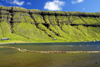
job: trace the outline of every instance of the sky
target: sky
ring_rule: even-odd
[[[100,12],[100,0],[0,0],[0,5],[3,6],[8,6],[6,7],[13,6],[22,7],[28,9],[36,9],[48,11],[71,11],[76,12],[74,11],[87,12]]]

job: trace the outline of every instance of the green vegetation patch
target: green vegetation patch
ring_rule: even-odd
[[[62,25],[62,30],[68,34],[70,38],[71,37],[73,42],[74,41],[76,40],[77,42],[77,40],[80,41],[85,41],[89,40],[82,32],[75,27],[74,27],[70,25]],[[87,38],[87,39],[86,40],[86,38]]]
[[[39,14],[32,14],[32,16],[34,19],[36,23],[45,23],[42,16]]]
[[[5,21],[3,22],[1,22],[0,25],[0,31],[1,35],[0,33],[0,39],[3,38],[9,38],[11,40],[27,40],[25,38],[19,35],[13,34],[11,32],[11,27],[9,23]]]
[[[13,18],[13,22],[21,22],[23,17],[23,16],[18,15],[14,15]]]
[[[44,17],[45,23],[50,24],[49,20],[49,16],[47,15],[42,16]]]
[[[47,30],[47,26],[46,28],[43,24],[38,24],[38,26],[37,24],[38,28],[42,30],[50,36],[50,37],[55,38],[56,38],[56,36],[53,32],[48,29]]]
[[[0,9],[11,10],[11,7],[0,6]]]
[[[46,23],[53,24],[58,24],[57,21],[56,17],[53,15],[47,16],[49,15],[45,15],[44,17],[44,21],[45,19]]]
[[[97,13],[93,13],[81,12],[77,12],[78,14],[84,16],[82,15],[87,16],[99,16],[99,14]]]
[[[79,18],[81,17],[75,16],[70,16],[70,20],[72,23],[73,24],[85,24],[85,22],[84,22]]]
[[[89,41],[93,41],[98,40],[98,36],[91,30],[87,27],[80,25],[79,24],[78,29],[83,33],[84,33],[85,36],[89,38]]]
[[[55,11],[55,14],[58,15],[65,15],[67,14],[63,11]]]
[[[52,31],[57,35],[67,40],[65,41],[67,42],[71,42],[76,41],[78,40],[74,38],[67,33],[64,32],[59,26],[55,25],[51,25],[50,24],[49,29]]]
[[[23,16],[18,15],[14,15],[13,18],[14,19],[21,19]]]
[[[64,24],[71,24],[71,23],[68,18],[68,16],[56,16],[59,24],[60,26]]]
[[[11,28],[10,24],[8,22],[4,21],[5,22],[1,22],[0,25],[1,29],[3,34],[6,34],[11,32],[10,28]]]
[[[98,22],[98,18],[90,17],[81,17],[82,20],[87,24],[92,24],[96,25],[100,24],[100,22]]]
[[[50,14],[51,15],[55,15],[55,12],[53,11],[42,11],[43,14],[46,15]]]
[[[23,22],[28,23],[26,22],[34,23],[34,21],[30,16],[28,13],[14,12],[13,21],[14,22]]]
[[[35,23],[33,19],[31,17],[27,16],[23,16],[22,21],[23,22],[28,23],[26,22]]]
[[[99,22],[97,23],[100,24],[100,17],[99,17],[95,19]]]
[[[26,9],[21,7],[13,7],[13,11],[25,12],[30,12]]]
[[[10,21],[11,15],[0,15],[0,21]]]
[[[0,14],[1,13],[2,14],[9,14],[9,12],[5,10],[1,10]]]
[[[79,14],[78,13],[80,12],[67,12],[72,16],[78,16]]]
[[[1,28],[1,24],[0,26],[0,40],[3,36],[2,29]]]
[[[31,16],[27,13],[19,12],[13,12],[13,15],[17,15],[24,16]]]
[[[37,9],[29,9],[29,10],[30,13],[39,14],[43,12]]]
[[[36,27],[34,24],[21,22],[22,23],[14,23],[13,27],[14,25],[13,29],[15,34],[20,35],[26,38],[36,40],[44,40],[45,39],[46,40],[51,39],[46,35],[48,34],[46,34],[42,31],[37,28]]]
[[[94,37],[97,38],[96,41],[97,39],[100,40],[100,27],[93,27],[89,26],[88,29],[91,30],[91,33],[94,33]]]

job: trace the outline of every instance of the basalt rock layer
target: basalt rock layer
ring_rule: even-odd
[[[0,39],[3,38],[10,38],[10,40],[14,40],[31,41],[58,41],[72,42],[87,41],[91,41],[100,40],[100,13],[91,13],[79,12],[75,12],[59,11],[42,11],[34,9],[30,9],[28,10],[24,8],[18,7],[10,7],[0,6]]]

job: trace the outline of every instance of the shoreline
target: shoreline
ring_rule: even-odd
[[[13,44],[26,43],[80,43],[78,42],[59,42],[55,41],[57,42],[52,41],[44,42],[30,42],[18,41],[6,42],[8,41],[0,43],[0,45],[7,44]],[[100,41],[84,41],[85,42],[100,42]],[[81,42],[81,41],[80,40],[80,42]],[[82,42],[83,42],[83,41],[82,41]]]
[[[14,47],[4,46],[0,46],[2,48],[6,48],[17,49],[18,51],[25,52],[38,53],[100,53],[100,51],[36,51],[24,49]]]

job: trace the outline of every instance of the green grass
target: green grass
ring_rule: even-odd
[[[48,16],[50,17],[48,18],[50,23],[53,24],[58,24],[57,21],[56,17],[54,15],[50,15],[52,16]]]
[[[3,22],[1,22],[0,25],[3,35],[7,34],[8,32],[8,35],[11,31],[10,27],[11,29],[11,27],[9,23],[5,21]]]
[[[28,23],[26,22],[35,23],[33,19],[32,19],[28,13],[15,12],[13,18],[13,22],[23,22]]]
[[[34,40],[49,40],[50,38],[46,35],[48,34],[46,34],[42,31],[37,28],[36,27],[34,24],[21,22],[22,23],[15,23],[13,29],[15,34],[20,35],[26,38]],[[41,34],[41,35],[40,36],[40,34]]]
[[[11,27],[9,23],[5,21],[3,22],[1,22],[0,25],[0,31],[1,35],[0,33],[0,39],[3,38],[10,38],[10,40],[27,40],[27,39],[19,35],[13,34],[11,32]]]
[[[46,23],[53,24],[58,24],[57,21],[56,17],[53,15],[47,16],[49,15],[45,15],[44,17],[44,21],[45,19]]]
[[[69,42],[68,41],[67,39],[62,37],[62,36],[58,36],[57,37],[58,32],[59,34],[60,35],[60,32],[59,32],[55,29],[54,29],[51,24],[48,29],[47,27],[46,27],[42,24],[38,24],[38,26],[37,27],[42,30],[49,36],[53,39],[54,38],[58,39],[55,41],[54,42],[58,42],[58,41],[62,42],[60,40],[67,42],[65,41]],[[51,30],[51,28],[52,28],[52,29]],[[55,33],[55,31],[56,31],[56,32]],[[51,41],[53,42],[52,40]]]
[[[99,31],[100,27],[93,27],[89,26],[88,29],[92,31],[90,32],[95,34],[92,36],[95,36],[96,40],[100,40],[100,29]]]
[[[43,11],[41,12],[45,15],[49,14],[54,15],[56,13],[53,11]]]
[[[13,12],[14,15],[25,16],[31,16],[27,13],[19,12]]]
[[[75,16],[70,16],[70,20],[72,23],[73,24],[85,24],[85,22],[84,22],[79,18],[81,17]]]
[[[9,12],[5,10],[1,10],[0,14],[1,13],[2,14],[9,14]]]
[[[56,15],[66,15],[66,13],[62,11],[55,11]]]
[[[92,24],[96,25],[100,24],[100,22],[99,20],[98,22],[99,18],[89,17],[81,17],[82,19],[85,23],[86,24],[91,24],[92,26]]]
[[[20,16],[19,14],[15,15],[14,14],[13,19],[20,19],[24,16]]]
[[[78,41],[76,39],[71,36],[67,33],[64,32],[59,26],[55,25],[52,26],[52,25],[48,28],[51,30],[56,34],[61,37],[64,38],[64,39],[67,43],[68,42]]]
[[[38,24],[38,28],[42,30],[46,33],[53,38],[56,38],[56,36],[53,32],[48,29],[46,29],[48,28],[41,24]]]
[[[0,39],[1,39],[3,35],[2,32],[1,25],[0,27]]]
[[[0,20],[3,21],[10,21],[11,15],[2,15],[4,14],[0,15]]]
[[[77,11],[75,12],[67,12],[72,16],[79,16],[79,13],[81,13]]]
[[[13,7],[13,11],[17,11],[24,12],[30,12],[26,9],[21,7]]]
[[[45,23],[42,16],[39,14],[32,14],[32,16],[36,22],[37,23]]]
[[[81,25],[79,25],[78,28],[83,34],[84,32],[84,35],[88,37],[90,41],[94,41],[99,39],[97,35],[94,33],[96,32],[94,32],[87,27],[85,27]]]
[[[50,24],[49,19],[48,20],[49,16],[48,15],[44,15],[45,22],[48,24]]]
[[[100,17],[99,17],[95,19],[99,22],[97,23],[100,24]]]
[[[41,11],[37,9],[29,9],[29,13],[30,12],[34,14],[39,14],[43,11]]]
[[[1,6],[0,7],[2,9],[11,10],[11,7]]]
[[[78,41],[87,41],[89,40],[88,37],[85,36],[80,30],[73,26],[70,26],[70,25],[64,25],[62,26],[62,30],[65,32],[74,40],[74,39],[77,39]],[[65,29],[65,28],[67,28]],[[67,29],[67,30],[66,30]]]
[[[56,16],[59,24],[61,26],[63,24],[70,24],[71,23],[68,18],[68,16]]]
[[[22,22],[29,23],[27,22],[34,23],[35,23],[33,19],[31,17],[27,16],[23,16],[22,21]]]
[[[90,26],[88,27],[80,25],[78,26],[72,26],[69,24],[82,24],[99,25],[100,23],[100,17],[91,17],[93,16],[97,16],[95,15],[99,16],[100,14],[98,13],[93,13],[77,12],[68,12],[64,11],[66,12],[60,11],[42,11],[34,9],[26,10],[28,9],[17,7],[13,7],[13,16],[11,16],[10,12],[6,10],[11,10],[11,7],[0,6],[1,9],[7,9],[5,10],[1,10],[0,21],[1,19],[0,26],[0,39],[5,37],[6,38],[10,38],[12,42],[14,40],[29,41],[34,42],[32,41],[40,42],[38,41],[45,42],[60,42],[58,41],[65,42],[63,41],[68,42],[85,41],[89,41],[100,40],[99,29],[99,27],[94,27]],[[11,23],[10,24],[11,19],[13,19],[12,22],[14,22],[12,26],[10,25]],[[56,38],[58,39],[54,41],[51,39]],[[44,25],[42,24],[47,24],[48,26],[48,27]],[[85,16],[87,17],[83,17],[83,15]],[[81,15],[81,17],[78,16]],[[36,24],[36,25],[34,24],[35,22]],[[10,32],[13,31],[13,33]],[[29,12],[31,13],[28,13]],[[31,14],[33,15],[30,15]],[[42,14],[44,15],[41,15]]]

